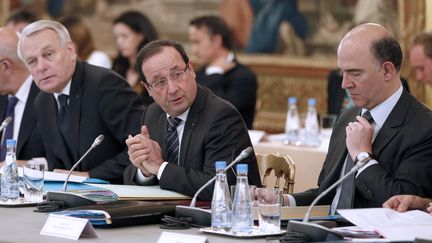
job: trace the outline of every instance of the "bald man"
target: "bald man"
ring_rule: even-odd
[[[410,50],[410,64],[416,75],[416,79],[432,86],[432,33],[428,32],[423,32],[425,33],[421,33],[415,37]]]
[[[355,107],[342,112],[335,123],[327,155],[318,180],[318,187],[304,192],[287,196],[291,205],[309,205],[317,196],[343,176],[358,160],[368,161],[353,177],[349,177],[340,185],[320,200],[318,204],[331,204],[332,212],[340,208],[350,208],[381,207],[383,203],[393,195],[402,194],[411,194],[426,197],[432,196],[432,184],[430,180],[432,176],[432,112],[402,88],[400,77],[400,71],[402,60],[402,54],[400,46],[393,36],[382,26],[375,24],[363,24],[350,31],[341,41],[337,52],[338,66],[343,76],[342,88],[346,89],[352,97]]]
[[[7,28],[0,28],[0,121],[4,120],[6,116],[12,116],[13,120],[6,128],[1,135],[1,144],[2,150],[5,145],[5,140],[10,138],[17,139],[17,148],[16,152],[18,160],[28,160],[37,157],[45,157],[45,151],[40,136],[39,132],[36,127],[36,120],[33,108],[34,99],[38,95],[39,91],[38,87],[34,84],[32,79],[26,66],[19,58],[17,54],[17,46],[19,38],[14,30]],[[4,151],[0,151],[0,161],[4,161]],[[22,165],[25,161],[18,161],[18,165]]]

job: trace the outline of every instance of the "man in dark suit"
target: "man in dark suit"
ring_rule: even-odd
[[[126,141],[129,148],[128,154],[132,164],[125,171],[125,182],[131,184],[151,185],[158,182],[161,188],[176,191],[192,197],[198,189],[215,175],[214,162],[220,160],[230,162],[244,149],[251,145],[246,128],[237,110],[229,103],[216,96],[208,89],[196,84],[193,68],[183,48],[177,42],[166,40],[150,42],[138,53],[137,65],[140,69],[140,75],[155,103],[149,106],[143,116],[143,126],[140,134],[129,137]],[[249,164],[249,182],[254,185],[260,185],[260,178],[255,155],[252,154],[242,162]],[[212,188],[207,188],[198,198],[208,201],[212,199]],[[228,174],[228,182],[234,185],[235,177],[231,169]]]
[[[432,176],[432,112],[402,88],[400,77],[400,69],[402,61],[402,52],[399,44],[391,34],[381,26],[376,24],[363,24],[350,31],[342,40],[338,49],[338,66],[343,75],[342,87],[348,90],[356,106],[341,113],[334,126],[327,156],[318,180],[318,188],[287,196],[291,205],[308,205],[318,195],[339,179],[344,174],[359,160],[368,161],[354,176],[350,177],[320,201],[319,204],[331,204],[333,211],[340,208],[363,207],[379,207],[393,195],[402,194],[412,194],[425,197],[432,197],[432,185],[429,180]]]
[[[76,174],[103,179],[115,183],[122,183],[123,170],[129,163],[127,156],[125,140],[129,134],[139,133],[139,122],[143,109],[140,99],[132,90],[125,80],[112,71],[107,69],[98,67],[76,60],[76,56],[74,46],[65,27],[58,22],[46,20],[41,20],[31,24],[24,29],[18,47],[19,55],[29,69],[37,85],[42,91],[36,99],[35,106],[38,123],[47,154],[49,169],[60,171],[69,170],[90,147],[97,136],[103,134],[105,138],[101,145],[94,149],[81,163]]]
[[[417,80],[425,83],[432,86],[432,33],[428,32],[424,32],[417,35],[414,39],[410,49],[410,63],[411,67],[415,72]]]
[[[41,141],[40,134],[36,126],[36,119],[34,113],[33,103],[35,98],[39,92],[39,90],[33,81],[25,64],[21,61],[17,55],[17,46],[19,38],[16,32],[8,28],[0,28],[0,65],[1,69],[0,76],[0,120],[3,121],[8,115],[14,118],[1,134],[1,144],[0,161],[3,161],[5,157],[5,143],[6,139],[13,139],[17,140],[16,154],[19,166],[23,165],[26,161],[36,157],[45,157],[45,151]]]
[[[218,96],[232,103],[238,110],[242,116],[248,129],[252,129],[255,111],[257,86],[257,82],[255,74],[247,67],[239,63],[235,58],[232,48],[232,40],[229,28],[221,18],[216,16],[204,16],[193,19],[190,23],[189,32],[189,36],[192,46],[192,53],[196,56],[196,60],[203,68],[196,73],[198,83],[209,88]]]

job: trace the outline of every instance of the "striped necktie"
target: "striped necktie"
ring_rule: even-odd
[[[168,120],[168,125],[166,137],[165,142],[165,146],[167,153],[167,162],[170,163],[174,163],[178,164],[179,148],[179,139],[177,131],[177,126],[179,125],[182,120],[178,118],[174,117],[169,117]]]

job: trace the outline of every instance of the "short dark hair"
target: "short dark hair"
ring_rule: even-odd
[[[145,77],[144,73],[142,71],[142,65],[144,61],[145,61],[152,56],[161,52],[164,47],[172,47],[178,51],[178,52],[187,66],[189,62],[189,58],[186,53],[183,47],[178,42],[171,40],[156,40],[149,43],[142,48],[137,55],[137,59],[136,68],[140,75],[141,79],[144,83],[148,85],[149,84]]]
[[[413,46],[418,45],[422,45],[424,50],[424,53],[427,57],[432,58],[432,33],[428,32],[424,32],[419,34],[414,38],[412,45]]]
[[[224,20],[220,17],[216,16],[203,16],[192,19],[189,24],[198,28],[206,27],[210,35],[220,35],[222,38],[222,44],[226,49],[231,50],[233,46],[231,32]]]
[[[395,67],[397,71],[400,71],[403,57],[401,47],[400,45],[395,38],[390,36],[386,36],[386,37],[373,41],[370,48],[371,48],[371,52],[374,56],[377,61],[381,64],[388,61],[392,63]]]
[[[38,20],[38,17],[33,13],[25,9],[19,9],[11,13],[11,15],[7,18],[6,23],[14,23],[25,22],[30,23],[34,22]]]

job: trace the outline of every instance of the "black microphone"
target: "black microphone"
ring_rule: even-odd
[[[309,223],[310,214],[313,208],[318,202],[318,201],[336,187],[347,178],[350,176],[367,163],[370,159],[368,156],[355,164],[348,173],[347,173],[337,181],[328,188],[321,193],[313,200],[306,213],[303,221],[298,221],[290,220],[287,228],[288,232],[304,233],[308,237],[308,241],[312,242],[323,241],[332,239],[334,240],[339,239],[343,239],[343,236],[336,232],[330,229],[318,224],[313,223]]]
[[[72,167],[69,171],[64,183],[62,192],[56,191],[58,192],[48,192],[46,197],[46,201],[64,202],[63,207],[75,207],[79,206],[95,204],[96,202],[92,200],[76,195],[72,193],[67,193],[66,191],[68,182],[71,175],[74,170],[92,150],[96,147],[101,144],[104,138],[104,135],[100,134],[94,141],[90,147],[80,158]]]
[[[178,205],[176,207],[176,211],[175,213],[176,217],[189,217],[193,218],[195,224],[203,226],[211,226],[211,211],[204,209],[195,207],[197,198],[201,192],[215,181],[217,176],[216,175],[202,186],[198,189],[191,201],[190,206],[186,206]],[[252,147],[247,147],[225,168],[225,172],[233,166],[233,165],[249,156],[253,151]]]
[[[9,117],[6,117],[3,121],[0,126],[0,132],[4,130],[12,120],[12,117],[8,116]]]

